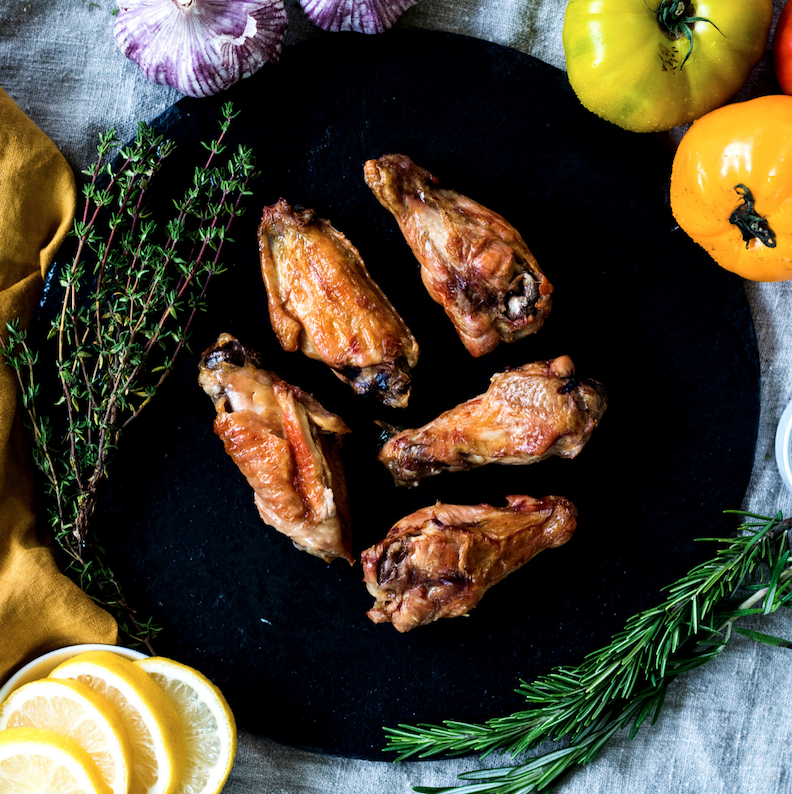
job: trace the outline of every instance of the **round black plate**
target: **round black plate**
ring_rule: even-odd
[[[592,116],[579,105],[562,72],[515,51],[461,36],[393,30],[380,36],[333,35],[285,50],[281,61],[215,99],[181,101],[154,124],[180,145],[159,182],[159,191],[176,196],[204,155],[197,142],[215,136],[221,103],[231,99],[240,113],[230,141],[254,147],[262,175],[224,259],[233,266],[213,284],[209,311],[196,328],[192,350],[121,445],[97,519],[97,530],[131,602],[164,626],[156,650],[201,669],[224,689],[241,727],[288,744],[351,756],[382,758],[382,726],[449,719],[478,721],[520,709],[514,687],[558,664],[573,664],[607,640],[629,615],[658,601],[660,590],[705,553],[693,538],[729,532],[722,510],[740,506],[751,468],[758,421],[758,359],[752,325],[740,281],[720,269],[674,225],[665,197],[671,157],[653,138],[627,133]],[[579,507],[579,529],[566,547],[548,551],[492,590],[468,618],[442,621],[401,636],[389,625],[373,625],[364,613],[371,606],[359,565],[326,564],[295,549],[258,518],[249,488],[212,432],[213,407],[196,383],[198,356],[223,331],[262,351],[266,367],[315,395],[354,429],[342,451],[351,494],[356,554],[382,537],[397,519],[436,500],[503,505],[505,494],[566,495]],[[321,363],[281,351],[271,332],[254,234],[262,206],[281,198],[318,210],[358,246],[369,269],[411,327],[422,348],[409,409],[400,412],[357,397]],[[361,179],[364,160],[394,151],[407,154],[450,186],[505,215],[521,231],[556,289],[553,313],[540,333],[475,361],[466,353],[442,311],[422,288],[418,267],[389,214],[382,209]],[[379,420],[412,427],[485,390],[494,371],[569,353],[580,376],[596,378],[608,387],[611,406],[589,444],[576,459],[441,475],[412,490],[397,489],[376,458]]]

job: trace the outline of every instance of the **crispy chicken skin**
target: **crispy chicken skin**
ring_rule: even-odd
[[[262,519],[268,524],[289,537],[297,547],[328,562],[340,557],[354,564],[348,527],[346,486],[336,450],[328,439],[350,431],[339,417],[327,411],[310,395],[259,367],[257,355],[228,334],[221,334],[216,343],[203,353],[199,367],[199,384],[213,401],[217,413],[214,430],[254,491],[254,500]]]
[[[499,508],[484,504],[465,506],[438,503],[419,510],[397,522],[382,541],[362,553],[365,586],[375,599],[375,605],[367,614],[375,623],[390,622],[401,633],[444,617],[456,617],[467,613],[476,606],[485,592],[546,548],[560,546],[568,541],[576,529],[577,512],[573,504],[562,497],[550,496],[540,499],[522,496],[506,496],[507,506]]]
[[[325,219],[317,217],[313,210],[292,209],[283,198],[275,204],[264,208],[258,232],[262,272],[267,292],[272,326],[282,347],[290,353],[300,349],[309,357],[323,361],[359,394],[373,394],[387,406],[406,407],[410,392],[410,373],[419,358],[419,348],[406,324],[369,274],[357,249]]]
[[[421,267],[422,280],[432,299],[443,307],[468,351],[475,357],[491,352],[501,341],[513,342],[535,332],[541,327],[551,308],[553,288],[520,235],[503,217],[455,191],[439,187],[437,178],[404,155],[390,154],[364,163],[364,179],[381,204],[393,214]]]
[[[592,380],[578,380],[574,375],[574,365],[567,355],[551,360],[532,363],[494,375],[486,392],[445,412],[421,428],[399,431],[384,444],[377,457],[391,472],[398,484],[415,485],[422,478],[446,471],[466,470],[490,463],[511,464],[530,464],[554,455],[571,459],[581,451],[605,411],[607,400],[603,386]]]

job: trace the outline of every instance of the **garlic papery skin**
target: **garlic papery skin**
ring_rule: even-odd
[[[119,0],[113,31],[119,49],[138,65],[148,79],[156,83],[170,86],[192,97],[210,96],[253,74],[267,62],[278,62],[287,21],[283,0]]]
[[[368,34],[380,33],[391,27],[404,11],[416,4],[420,0],[298,0],[308,18],[317,26],[327,31],[350,31]]]

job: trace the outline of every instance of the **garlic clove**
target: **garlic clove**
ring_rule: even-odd
[[[379,33],[391,27],[404,11],[416,4],[420,0],[298,0],[308,18],[317,26],[327,31],[351,31],[369,34]]]
[[[118,48],[141,68],[146,77],[153,82],[170,86],[190,96],[203,97],[212,95],[253,74],[267,62],[278,62],[287,24],[287,18],[283,0],[119,0],[113,31]]]

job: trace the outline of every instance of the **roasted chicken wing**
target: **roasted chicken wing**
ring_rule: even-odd
[[[259,367],[258,357],[229,334],[221,334],[216,343],[204,352],[200,361],[199,383],[213,401],[217,413],[214,430],[254,491],[254,501],[263,520],[290,538],[297,547],[328,562],[340,557],[354,564],[348,527],[346,486],[338,455],[330,439],[350,431],[339,417],[327,411],[310,395]]]
[[[391,437],[380,450],[379,460],[386,465],[399,484],[414,485],[422,478],[443,472],[470,469],[490,463],[511,464],[530,464],[554,455],[571,459],[581,451],[605,411],[607,396],[602,385],[592,380],[580,380],[575,377],[573,363],[567,355],[549,361],[540,361],[494,375],[486,392],[445,412],[423,427],[404,430]]]
[[[404,155],[391,154],[364,163],[364,178],[381,204],[392,213],[421,266],[422,280],[431,297],[445,309],[464,345],[473,356],[481,356],[493,350],[501,341],[512,342],[538,331],[550,311],[552,288],[520,234],[503,217],[455,191],[439,187],[437,178]]]
[[[313,210],[293,209],[283,199],[264,209],[258,232],[262,271],[267,292],[272,325],[282,347],[291,352],[301,349],[309,357],[323,361],[359,394],[373,394],[388,406],[406,407],[410,392],[410,374],[418,359],[420,349],[406,324],[369,274],[357,249],[326,220],[317,217]]]
[[[365,586],[377,602],[367,614],[375,623],[390,622],[401,633],[444,617],[454,617],[466,614],[477,604],[485,592],[546,548],[560,546],[569,540],[576,528],[577,511],[572,503],[562,497],[550,496],[537,500],[528,496],[507,496],[507,507],[498,508],[485,504],[470,506],[440,504],[421,509],[397,522],[382,541],[362,553]]]

